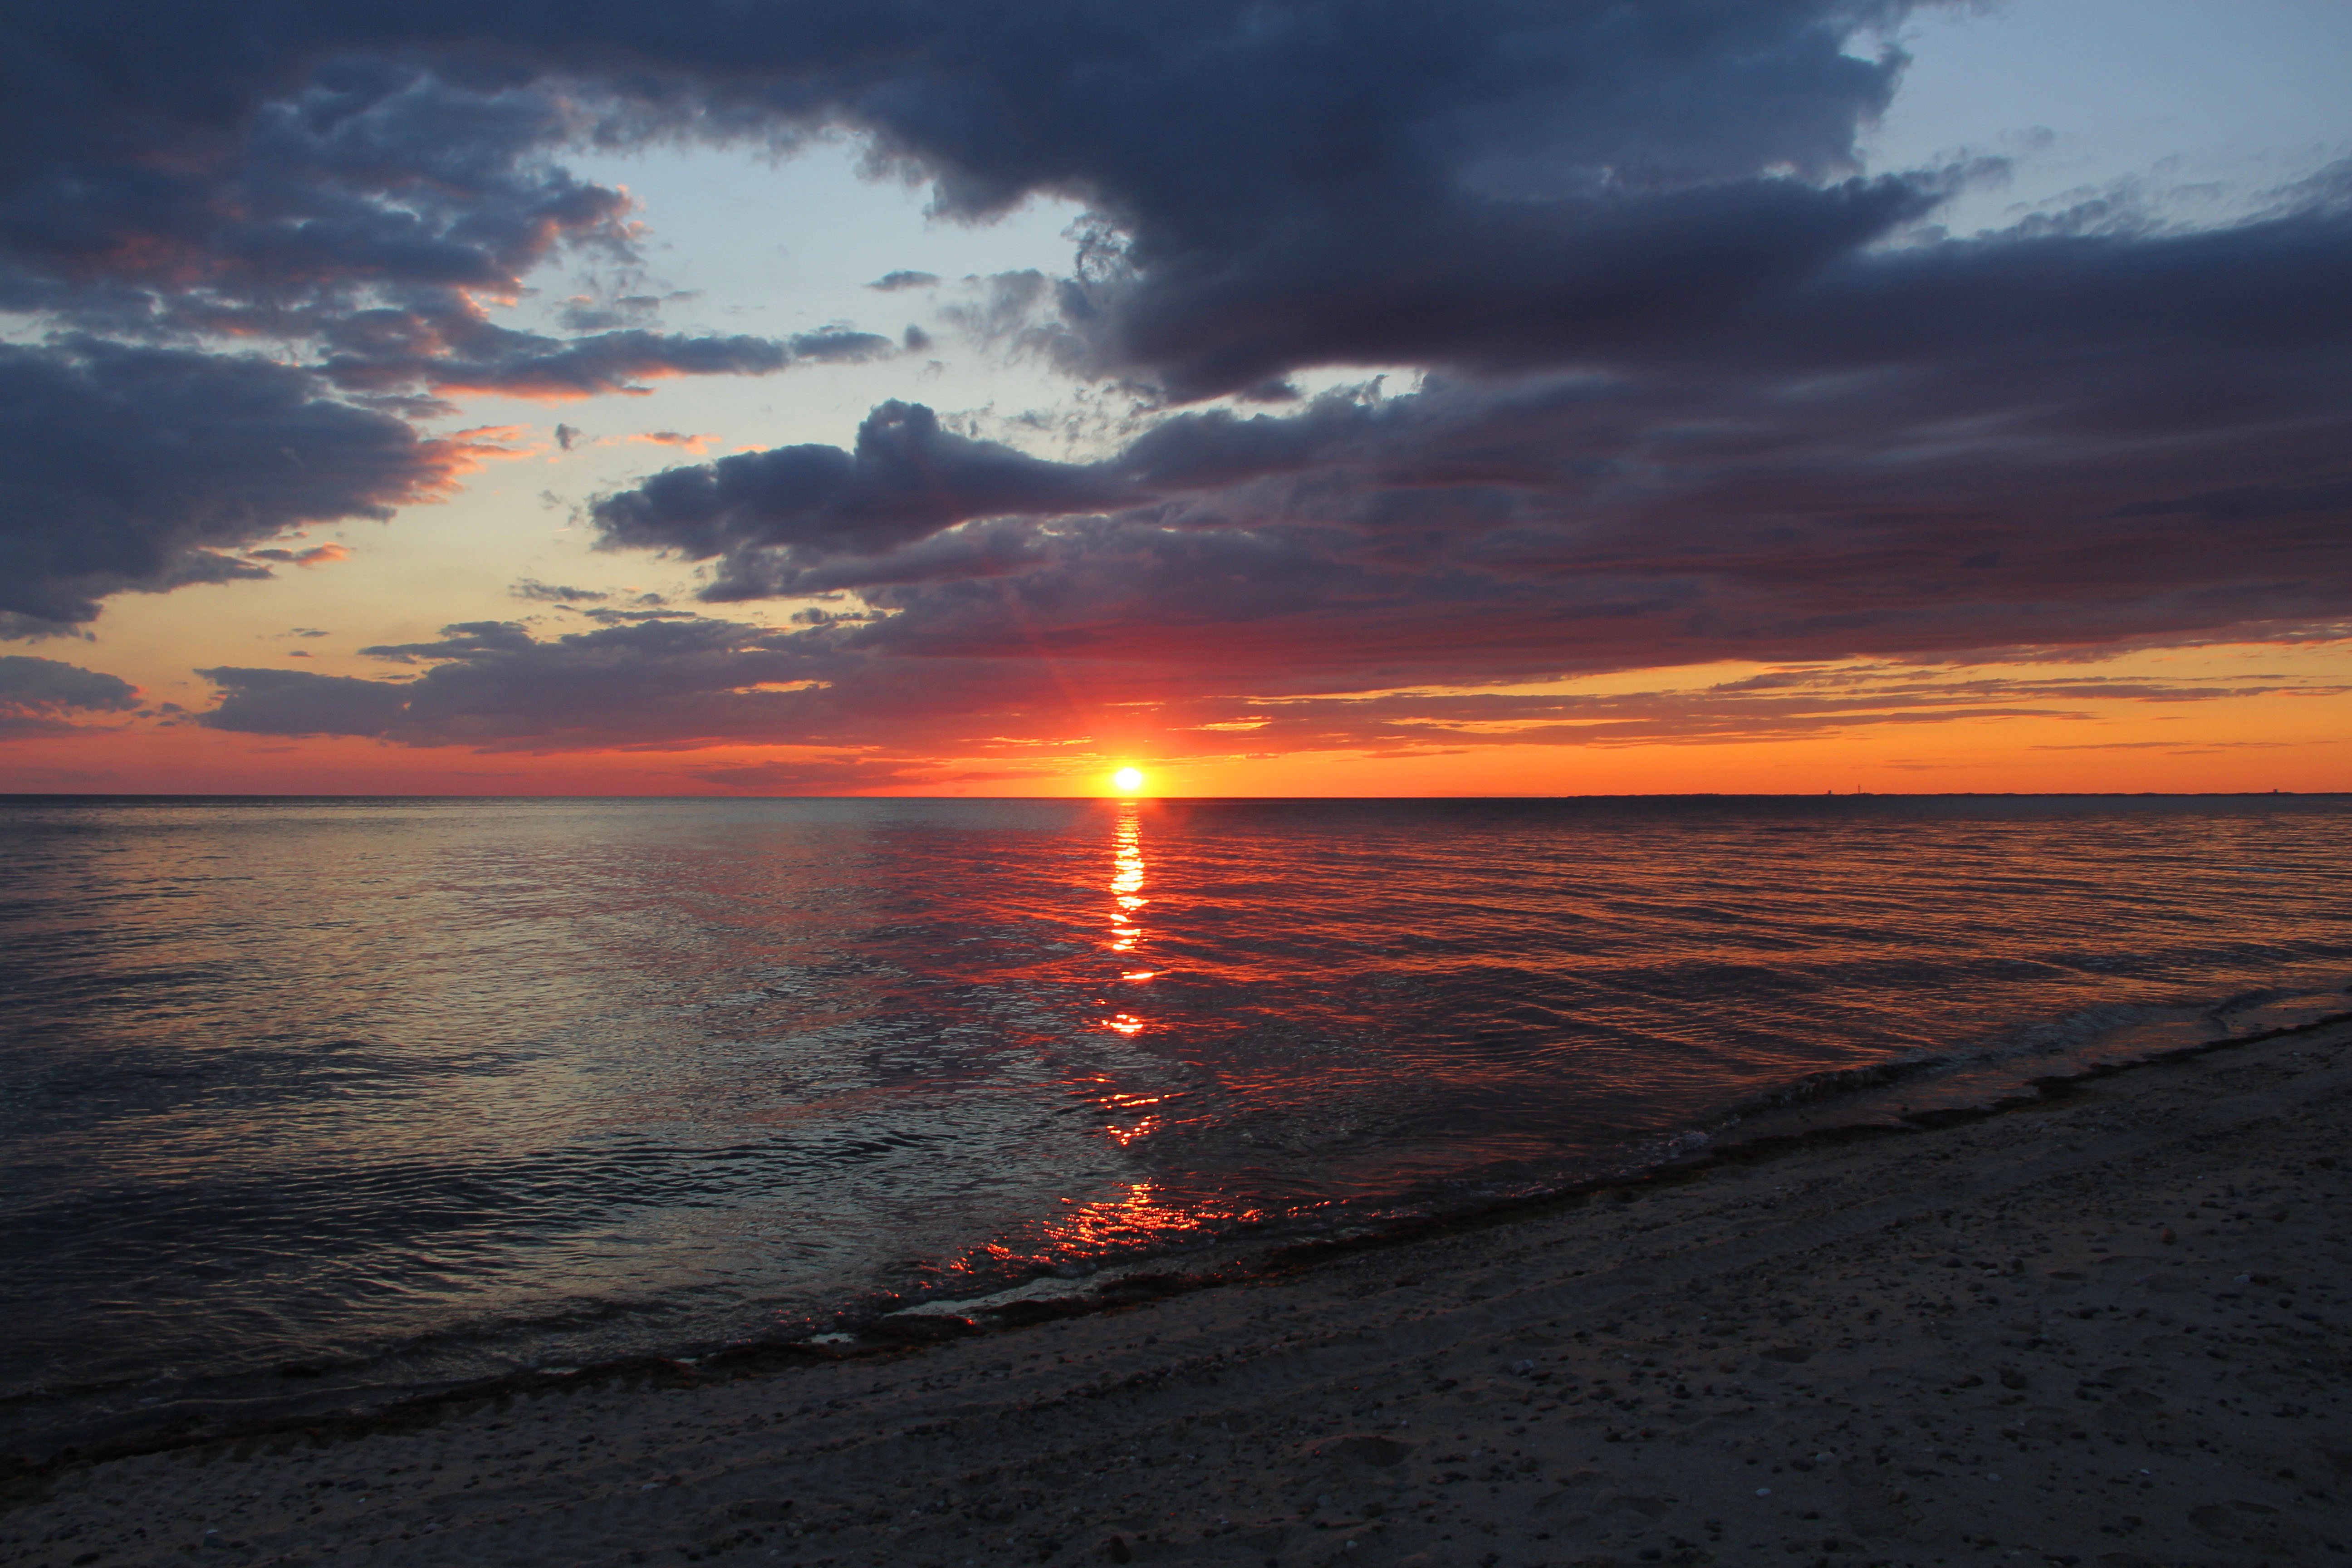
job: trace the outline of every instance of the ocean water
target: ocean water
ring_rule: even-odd
[[[249,1415],[291,1397],[358,1399],[489,1374],[833,1331],[885,1310],[1144,1259],[1216,1260],[1237,1248],[1465,1209],[1664,1160],[1795,1117],[1881,1116],[2109,1056],[2309,1019],[2352,1005],[2352,797],[1866,798],[1472,802],[41,800],[0,802],[0,1449],[194,1411]],[[1842,1098],[1839,1075],[1895,1062],[1918,1069],[1894,1087]]]

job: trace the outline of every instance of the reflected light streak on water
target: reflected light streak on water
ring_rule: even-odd
[[[816,1329],[910,1296],[994,1289],[1026,1274],[1468,1205],[1660,1158],[1824,1074],[1908,1058],[2142,1049],[2333,1009],[2352,965],[2346,801],[1871,801],[1555,803],[806,802],[21,802],[1,808],[0,981],[9,998],[0,1154],[0,1393],[89,1384],[111,1400],[300,1363],[359,1383],[403,1384]]]

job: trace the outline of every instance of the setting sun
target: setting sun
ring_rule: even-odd
[[[1131,767],[1119,769],[1113,776],[1113,783],[1120,791],[1132,792],[1140,788],[1144,781],[1144,776],[1140,771]]]

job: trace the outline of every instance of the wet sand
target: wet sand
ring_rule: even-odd
[[[2339,1024],[2088,1079],[2031,1105],[1955,1125],[1778,1148],[1551,1207],[1208,1289],[930,1346],[736,1376],[701,1371],[436,1407],[430,1419],[250,1438],[16,1474],[6,1481],[0,1563],[226,1563],[997,1565],[1211,1563],[1267,1567],[1689,1563],[2345,1564],[2352,1544],[2352,1026]]]

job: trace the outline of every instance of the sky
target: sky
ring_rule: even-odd
[[[2336,0],[1756,0],[889,4],[211,0],[0,5],[0,789],[36,792],[1096,795],[1130,766],[1152,794],[1356,795],[2352,789],[2352,8]]]

